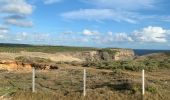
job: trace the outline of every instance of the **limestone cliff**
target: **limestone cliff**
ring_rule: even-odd
[[[119,49],[115,48],[117,49],[101,49],[96,51],[92,51],[82,52],[80,57],[82,58],[80,59],[83,59],[91,61],[98,61],[102,60],[109,61],[126,60],[131,60],[133,59],[135,55],[133,50],[129,49]]]
[[[1,60],[0,63],[0,70],[15,71],[31,71],[33,66],[34,67],[37,69],[42,70],[57,69],[58,69],[57,65],[51,64],[36,63],[32,62],[31,64],[31,62],[27,63],[25,62],[21,62],[9,60]]]
[[[0,69],[3,70],[13,71],[20,70],[30,71],[32,66],[30,65],[32,64],[22,63],[18,62],[9,60],[2,60],[4,61],[0,61]]]
[[[128,59],[132,60],[134,58],[135,54],[133,50],[127,49],[118,49],[117,48],[118,52],[117,51],[114,57],[114,60],[128,60]]]
[[[126,60],[130,60],[134,58],[134,51],[129,49],[118,49],[108,48],[106,49],[102,49],[90,51],[74,52],[60,52],[53,54],[39,53],[35,52],[29,53],[31,52],[26,53],[25,52],[23,56],[21,52],[21,54],[17,54],[13,60],[7,60],[4,58],[0,60],[0,69],[3,69],[11,71],[20,70],[30,71],[31,69],[31,67],[35,67],[38,69],[44,70],[49,69],[58,69],[58,66],[54,63],[59,62],[70,62],[77,61],[75,62],[92,61],[109,61]],[[11,54],[9,54],[9,57],[11,57]],[[5,56],[7,57],[7,53]],[[27,54],[29,55],[26,55]]]

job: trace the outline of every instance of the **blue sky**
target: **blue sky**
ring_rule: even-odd
[[[136,48],[141,49],[170,49],[170,11],[168,10],[170,5],[170,0],[0,0],[0,43],[16,43],[39,44],[59,45],[78,46],[106,47]]]

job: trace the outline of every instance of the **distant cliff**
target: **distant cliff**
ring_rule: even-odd
[[[26,70],[30,71],[31,69],[31,67],[35,67],[38,69],[46,70],[47,69],[56,69],[58,68],[56,64],[54,63],[59,62],[74,62],[72,61],[81,62],[79,63],[86,61],[108,61],[127,60],[132,60],[135,56],[134,51],[130,49],[125,49],[105,48],[107,49],[103,49],[84,51],[66,52],[59,52],[52,54],[48,53],[36,52],[23,52],[23,51],[19,53],[0,53],[0,69],[11,70],[11,71],[16,70]]]
[[[125,60],[132,60],[135,56],[134,51],[131,49],[118,49],[106,48],[108,49],[103,49],[92,51],[81,52],[73,54],[73,56],[77,57],[83,60],[94,61],[101,61],[99,60],[110,61]]]

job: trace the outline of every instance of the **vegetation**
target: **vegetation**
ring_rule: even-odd
[[[116,100],[141,100],[141,70],[144,69],[146,70],[146,89],[145,100],[169,100],[170,98],[169,94],[170,88],[170,72],[170,53],[166,53],[154,54],[141,57],[137,57],[133,60],[119,61],[111,61],[108,55],[114,55],[117,51],[106,49],[102,49],[98,51],[101,53],[102,61],[87,61],[82,63],[74,61],[72,62],[53,62],[48,59],[36,57],[30,57],[20,56],[15,58],[16,61],[24,63],[31,63],[32,65],[37,67],[36,72],[35,81],[36,79],[36,92],[34,93],[31,92],[32,80],[32,72],[9,72],[6,70],[0,70],[0,99],[3,97],[7,99],[18,100],[80,100],[112,100],[113,98]],[[0,44],[0,52],[18,52],[22,51],[41,52],[50,53],[61,52],[74,51],[95,50],[95,48],[83,48],[73,47],[51,46],[43,46],[21,45],[5,45]],[[87,67],[87,94],[85,98],[83,95],[83,68],[79,66]],[[49,66],[49,69],[57,69],[55,70],[37,70],[47,66]],[[107,70],[99,70],[101,69],[109,69]]]
[[[50,59],[41,58],[39,57],[31,57],[23,56],[19,56],[15,58],[15,60],[23,63],[45,63],[43,64],[47,63],[45,64],[52,62]]]
[[[101,60],[108,61],[112,61],[112,57],[116,55],[115,54],[119,51],[115,50],[111,50],[110,48],[103,48],[105,49],[100,49],[99,52],[99,54],[101,58]]]
[[[64,52],[70,52],[79,51],[83,51],[96,50],[96,48],[86,47],[77,47],[61,46],[45,46],[47,45],[42,46],[36,45],[38,46],[33,45],[17,44],[0,44],[0,52],[6,52],[15,53],[23,51],[32,52],[38,52],[49,53]]]
[[[42,58],[36,57],[32,57],[22,56],[18,56],[20,57],[16,57],[15,59],[17,62],[30,64],[31,66],[36,68],[37,69],[45,69],[43,70],[48,69],[54,69],[52,70],[57,69],[58,69],[58,67],[57,63],[54,62],[49,59]]]
[[[152,93],[157,93],[158,92],[156,88],[157,87],[152,86],[150,86],[146,88],[146,90]]]
[[[115,55],[117,53],[115,52],[119,52],[116,50],[110,50],[113,48],[103,48],[105,49],[100,49],[99,52],[107,52],[111,55]]]
[[[83,74],[83,69],[59,69],[61,70],[51,71],[36,71],[36,92],[34,93],[31,92],[31,78],[32,73],[25,73],[17,72],[19,73],[11,72],[2,72],[0,76],[0,96],[4,95],[5,93],[5,98],[12,98],[12,100],[57,100],[55,99],[62,100],[95,100],[93,99],[102,100],[111,100],[114,98],[117,100],[137,100],[141,99],[141,81],[140,72],[136,73],[126,71],[118,70],[114,72],[109,71],[105,71],[99,70],[101,71],[87,69],[87,95],[85,98],[83,95],[83,82],[82,78]],[[165,81],[170,82],[169,79],[170,79],[169,74],[169,70],[162,71],[151,73],[147,73],[146,80],[146,99],[153,100],[168,100],[169,96],[170,85],[163,82]],[[163,76],[163,73],[167,73],[167,75]],[[164,79],[160,81],[160,80],[164,76]]]
[[[150,56],[142,58],[137,58],[133,60],[119,61],[94,61],[84,62],[83,65],[85,67],[94,67],[100,69],[113,69],[111,70],[120,69],[124,70],[137,71],[142,71],[140,70],[144,69],[148,71],[151,71],[161,69],[165,69],[170,68],[170,56],[167,56],[167,55],[163,57],[164,56],[160,56],[163,54],[159,54],[159,57],[161,57],[161,59],[156,59],[158,58],[154,56]]]

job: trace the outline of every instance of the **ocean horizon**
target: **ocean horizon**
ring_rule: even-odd
[[[154,53],[161,53],[166,52],[170,52],[170,50],[156,50],[142,49],[133,49],[135,54],[135,55],[140,56]]]

